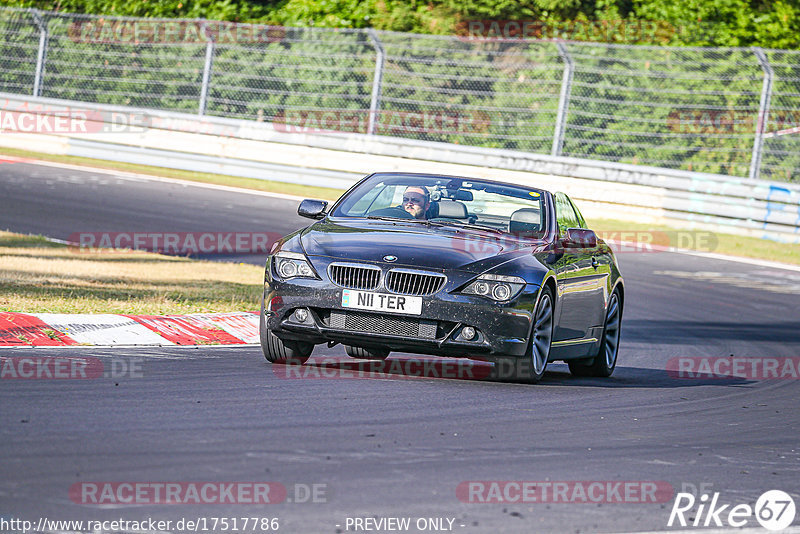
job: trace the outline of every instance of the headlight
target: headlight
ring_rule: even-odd
[[[314,270],[304,255],[300,253],[286,252],[280,252],[275,255],[273,260],[275,273],[281,278],[286,279],[297,278],[318,278]]]
[[[464,288],[460,293],[467,294],[472,294],[492,299],[498,301],[505,301],[510,300],[519,294],[525,285],[525,281],[521,277],[487,274],[479,277]]]

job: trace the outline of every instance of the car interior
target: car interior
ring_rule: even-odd
[[[528,237],[539,237],[542,230],[541,211],[533,207],[517,208],[508,215],[503,213],[488,213],[483,209],[480,201],[476,201],[472,191],[459,188],[434,188],[430,195],[430,204],[426,214],[426,220],[445,222],[450,221],[469,224],[476,224],[493,228],[500,231]],[[397,200],[394,193],[387,198],[383,193],[376,193],[370,204],[374,206],[382,197],[386,203],[392,202],[392,206],[373,209],[367,208],[366,215],[376,217],[387,217],[406,218],[410,217],[405,211],[401,205],[394,204]],[[395,191],[402,191],[406,186],[396,186]]]

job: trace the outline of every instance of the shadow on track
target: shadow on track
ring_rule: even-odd
[[[738,386],[748,386],[758,382],[757,380],[733,377],[700,376],[693,378],[680,378],[663,369],[656,369],[632,367],[617,367],[610,378],[590,378],[573,376],[566,368],[551,368],[549,365],[544,377],[536,386],[546,386],[550,385],[609,388],[671,389],[702,386],[721,386],[725,387]]]
[[[458,359],[408,358],[401,357],[382,360],[359,360],[327,357],[310,359],[305,365],[289,365],[271,364],[273,375],[283,379],[431,379],[518,384],[522,383],[517,376],[497,377],[491,364],[484,362]],[[693,378],[680,378],[664,369],[655,369],[631,367],[618,367],[611,378],[593,378],[577,377],[570,374],[565,365],[550,364],[542,380],[536,384],[520,384],[532,387],[565,386],[578,387],[628,389],[632,388],[651,389],[670,389],[703,386],[737,387],[750,385],[758,381],[733,377],[700,376]]]

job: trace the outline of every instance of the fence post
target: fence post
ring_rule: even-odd
[[[764,74],[759,107],[759,114],[757,120],[753,147],[749,172],[749,178],[754,180],[759,178],[761,163],[763,144],[763,136],[768,119],[772,90],[772,85],[774,73],[762,48],[758,47],[753,47],[752,49],[759,62]]]
[[[33,89],[33,97],[41,96],[42,92],[43,78],[47,51],[49,38],[47,26],[47,22],[43,18],[38,10],[32,8],[30,12],[40,32],[36,66]]]
[[[559,157],[562,153],[569,103],[571,87],[574,69],[574,63],[564,43],[559,41],[557,44],[559,54],[565,64],[564,69],[555,126],[551,155]]]
[[[374,136],[377,122],[377,116],[380,106],[380,96],[385,54],[382,44],[375,30],[371,28],[367,30],[368,36],[376,52],[376,61],[371,98],[367,133]]]
[[[213,58],[215,50],[215,42],[213,37],[207,30],[206,22],[205,19],[202,23],[202,28],[207,40],[204,66],[199,104],[198,114],[202,116],[205,115],[206,111],[208,97],[209,87],[213,64]]]

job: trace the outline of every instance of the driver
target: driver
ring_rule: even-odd
[[[427,211],[430,206],[430,195],[427,189],[421,186],[408,186],[403,194],[402,205],[403,209],[410,214],[416,219],[427,219],[426,215]]]

